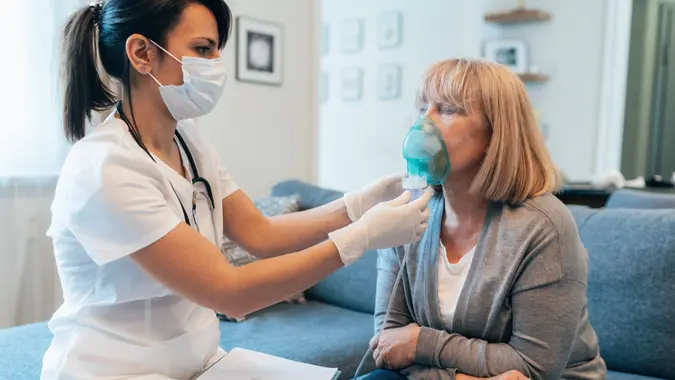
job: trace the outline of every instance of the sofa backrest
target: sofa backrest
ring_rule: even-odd
[[[668,208],[675,209],[675,192],[652,192],[630,189],[622,189],[614,192],[612,194],[607,201],[606,208],[619,208],[642,209],[661,209]]]
[[[352,310],[373,314],[374,308],[377,274],[377,252],[368,252],[363,258],[346,267],[342,268],[313,287],[307,290],[305,294],[308,299],[312,299]],[[278,184],[272,190],[272,196],[287,196],[295,194],[300,195],[300,209],[304,210],[314,208],[331,202],[343,196],[343,192],[323,188],[311,185],[298,181],[286,181]]]
[[[675,372],[675,210],[605,209],[591,209],[580,206],[570,206],[580,232],[580,237],[589,254],[588,305],[590,320],[599,338],[601,354],[611,370],[669,379]]]

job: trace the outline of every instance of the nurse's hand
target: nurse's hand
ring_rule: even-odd
[[[362,256],[366,251],[389,248],[417,242],[421,237],[426,229],[429,216],[428,203],[434,191],[429,189],[418,199],[409,203],[410,193],[406,191],[396,199],[378,204],[365,213],[359,220],[339,230],[330,233],[329,237],[337,248],[343,263],[347,266]]]
[[[389,201],[394,199],[401,195],[404,191],[401,184],[403,174],[400,173],[383,177],[369,184],[358,191],[346,193],[344,199],[348,215],[353,222],[361,218],[363,214],[379,203]]]

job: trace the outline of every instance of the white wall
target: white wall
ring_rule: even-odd
[[[315,57],[316,52],[315,11],[316,6],[314,0],[227,0],[235,16],[246,16],[278,23],[283,26],[283,85],[278,87],[238,82],[235,78],[236,35],[234,31],[225,51],[225,56],[229,70],[228,83],[220,103],[213,112],[202,121],[205,131],[219,150],[224,163],[232,173],[238,184],[252,197],[266,196],[273,184],[289,178],[313,181],[315,177],[314,145],[316,120]]]
[[[483,1],[439,0],[322,0],[322,22],[329,27],[329,53],[321,60],[321,69],[329,74],[329,93],[327,101],[321,106],[318,145],[319,185],[345,190],[354,189],[382,175],[405,170],[405,163],[401,156],[401,145],[415,115],[414,98],[418,82],[424,70],[436,61],[455,56],[478,56],[484,31],[482,20]],[[384,51],[378,49],[375,35],[378,15],[386,11],[399,11],[403,13],[403,41],[400,47]],[[380,64],[397,63],[403,67],[402,80],[402,96],[398,100],[380,101],[377,96],[377,71]],[[358,53],[342,53],[340,49],[340,26],[344,19],[360,16],[364,21],[364,49]],[[345,103],[340,97],[340,73],[346,67],[361,67],[364,73],[363,99],[359,102]]]
[[[563,1],[531,0],[526,3],[529,8],[541,9],[552,13],[553,18],[550,22],[501,27],[503,38],[512,38],[526,41],[529,48],[530,61],[551,76],[551,80],[545,84],[529,86],[528,90],[534,106],[537,110],[543,122],[549,125],[549,148],[555,162],[571,180],[589,179],[594,175],[598,125],[600,116],[600,95],[602,71],[605,2],[600,0],[569,0]],[[494,6],[489,11],[503,10],[513,6],[513,1],[493,1]]]

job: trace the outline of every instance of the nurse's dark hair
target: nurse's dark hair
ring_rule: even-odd
[[[118,100],[116,95],[107,83],[106,74],[120,81],[129,92],[130,65],[126,52],[126,40],[133,34],[140,34],[162,45],[166,45],[167,34],[179,21],[183,11],[189,4],[200,4],[208,8],[216,18],[219,36],[218,47],[223,48],[230,34],[232,22],[232,14],[224,0],[107,0],[100,3],[84,7],[73,14],[68,21],[63,32],[63,51],[62,76],[65,85],[63,122],[66,136],[72,143],[84,137],[86,121],[91,119],[92,111],[101,111],[111,108]]]

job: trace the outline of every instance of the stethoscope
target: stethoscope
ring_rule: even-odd
[[[188,161],[192,175],[192,187],[200,183],[205,187],[208,198],[208,203],[212,213],[215,208],[215,203],[210,184],[206,179],[200,176],[196,164],[187,144],[177,129],[175,132],[176,139],[180,145]],[[122,110],[121,103],[117,103],[117,111],[122,119],[127,125],[130,133],[136,142],[155,163],[157,162],[142,141],[137,131],[132,125]],[[195,226],[199,232],[197,218],[197,203],[196,192],[193,187],[192,194],[192,215],[195,222]],[[185,223],[192,226],[186,210],[182,203],[180,198],[173,185],[169,180],[172,189],[177,198],[183,213]]]

